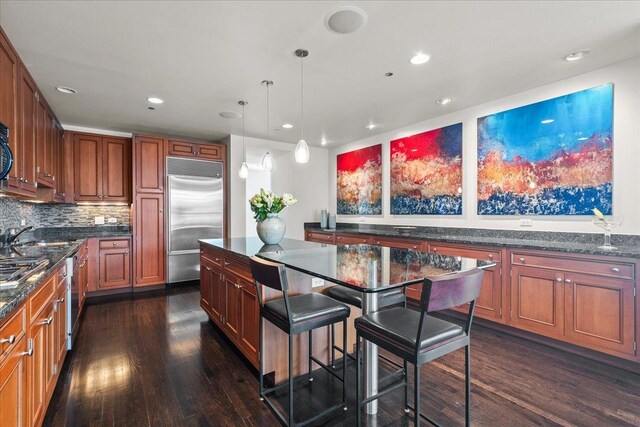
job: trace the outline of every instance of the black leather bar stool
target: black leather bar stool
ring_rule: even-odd
[[[332,287],[327,291],[327,295],[336,300],[356,307],[362,309],[363,305],[363,296],[362,292],[357,290],[338,285]],[[394,290],[381,293],[378,298],[378,308],[380,309],[401,303],[406,308],[406,297],[403,289]],[[335,343],[335,330],[334,325],[331,325],[331,365],[335,368],[335,351],[342,353],[353,360],[356,358],[349,353],[345,353],[344,348],[337,347]],[[382,355],[379,356],[393,365],[400,367],[396,362]]]
[[[444,355],[461,348],[465,348],[465,414],[466,426],[470,426],[471,419],[470,404],[470,333],[476,300],[479,296],[484,272],[477,268],[461,273],[445,275],[437,278],[424,280],[419,311],[403,308],[393,308],[360,317],[355,321],[356,333],[356,376],[357,426],[361,424],[360,410],[362,406],[400,387],[404,387],[405,411],[414,410],[414,422],[417,427],[420,423],[421,416],[434,425],[438,425],[420,412],[420,366]],[[403,359],[405,368],[405,375],[403,381],[391,385],[367,399],[361,399],[360,357],[360,337]],[[452,308],[467,303],[471,303],[464,327],[457,324],[430,316],[426,313]],[[414,409],[408,404],[408,384],[407,363],[414,364]]]
[[[333,411],[346,408],[346,360],[343,366],[341,378],[335,374],[329,367],[313,356],[313,341],[312,330],[342,322],[343,324],[343,345],[346,345],[347,319],[351,313],[348,306],[319,293],[310,293],[288,297],[288,282],[284,265],[267,261],[253,256],[250,260],[252,274],[255,281],[261,316],[259,335],[259,367],[260,397],[283,424],[290,426],[302,426],[310,424]],[[343,395],[341,403],[328,408],[322,412],[300,423],[294,423],[293,398],[294,394],[293,357],[293,335],[309,332],[309,366],[308,377],[311,382],[312,363],[315,362],[343,383]],[[263,360],[264,350],[262,328],[262,318],[267,320],[289,335],[289,378],[287,382],[268,389],[264,388],[263,374],[264,366]],[[289,388],[289,415],[285,417],[268,398],[268,394],[286,386]],[[263,303],[260,287],[262,285],[281,292],[283,297]]]

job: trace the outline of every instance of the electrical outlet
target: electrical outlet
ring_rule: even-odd
[[[21,219],[20,224],[20,226],[26,226],[26,219]]]
[[[113,217],[109,217],[111,218],[108,218],[107,222],[111,224],[113,224],[117,223],[117,218]]]
[[[520,222],[520,226],[523,227],[532,227],[533,225],[533,220],[531,219],[521,219]]]
[[[324,280],[320,278],[314,277],[312,279],[312,288],[320,287],[324,286]]]
[[[94,217],[94,223],[97,225],[104,225],[105,223],[105,218],[102,216],[98,216]]]

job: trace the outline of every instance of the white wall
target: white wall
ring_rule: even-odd
[[[279,215],[286,221],[287,229],[286,237],[304,239],[303,222],[318,221],[320,210],[328,206],[329,191],[326,184],[329,180],[328,150],[320,148],[310,147],[310,162],[304,165],[295,163],[294,154],[295,145],[275,141],[246,137],[245,142],[247,150],[254,151],[259,148],[266,150],[268,145],[275,160],[275,165],[268,181],[265,177],[264,184],[254,179],[249,180],[249,189],[262,187],[273,191],[279,194],[285,192],[293,194],[298,200],[297,204],[287,208]],[[230,223],[230,237],[240,237],[254,234],[255,224],[248,209],[247,182],[238,176],[238,170],[242,161],[242,136],[232,135],[227,139],[230,155],[229,171]]]
[[[352,223],[360,222],[369,223],[464,227],[586,232],[599,232],[588,217],[533,217],[533,227],[521,228],[519,217],[480,216],[476,214],[477,171],[477,118],[491,114],[611,82],[614,83],[614,142],[613,205],[614,215],[624,217],[624,223],[617,232],[625,234],[640,234],[640,199],[638,189],[640,185],[640,58],[635,58],[620,63],[541,87],[401,128],[393,130],[332,149],[329,154],[329,208],[336,212],[336,155],[356,149],[383,143],[383,215],[376,217],[338,216],[338,221]],[[406,216],[390,215],[389,141],[460,122],[463,122],[463,214],[459,216]]]

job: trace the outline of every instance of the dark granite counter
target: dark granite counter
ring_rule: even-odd
[[[37,258],[44,257],[48,260],[48,264],[44,270],[30,277],[23,283],[14,288],[8,289],[0,289],[0,321],[31,294],[51,273],[62,266],[68,257],[72,256],[77,250],[84,240],[79,240],[62,245],[54,246],[29,246],[17,248],[13,252],[7,251],[0,252],[0,260],[17,256],[33,257]]]
[[[88,238],[106,238],[131,237],[132,234],[129,226],[96,226],[94,227],[57,227],[39,228],[24,234],[20,239],[22,242],[37,241],[54,242],[52,241],[70,241]]]
[[[612,235],[612,243],[618,249],[608,250],[599,248],[603,243],[603,233],[576,233],[506,230],[441,227],[418,227],[407,235],[401,234],[390,225],[368,225],[339,223],[335,230],[321,229],[318,223],[305,223],[305,229],[309,231],[372,235],[383,237],[426,240],[434,242],[468,244],[522,249],[548,250],[572,253],[610,256],[640,258],[640,236],[634,235]]]

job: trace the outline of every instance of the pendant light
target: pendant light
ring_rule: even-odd
[[[237,103],[242,106],[242,121],[243,119],[242,128],[242,133],[243,155],[243,161],[239,169],[238,173],[240,178],[245,179],[247,178],[249,170],[246,161],[245,138],[245,106],[249,103],[241,100]]]
[[[274,166],[274,161],[272,156],[269,151],[270,140],[269,135],[270,128],[269,127],[269,86],[273,85],[273,81],[267,80],[263,80],[262,84],[266,86],[266,91],[267,95],[266,102],[266,114],[267,136],[267,151],[262,160],[262,165],[265,171],[271,171]]]
[[[297,144],[295,150],[295,158],[296,162],[301,164],[308,163],[309,159],[309,148],[304,138],[304,128],[303,97],[303,59],[310,53],[304,49],[297,49],[294,54],[301,59],[301,81],[300,79],[301,88],[301,138]]]

